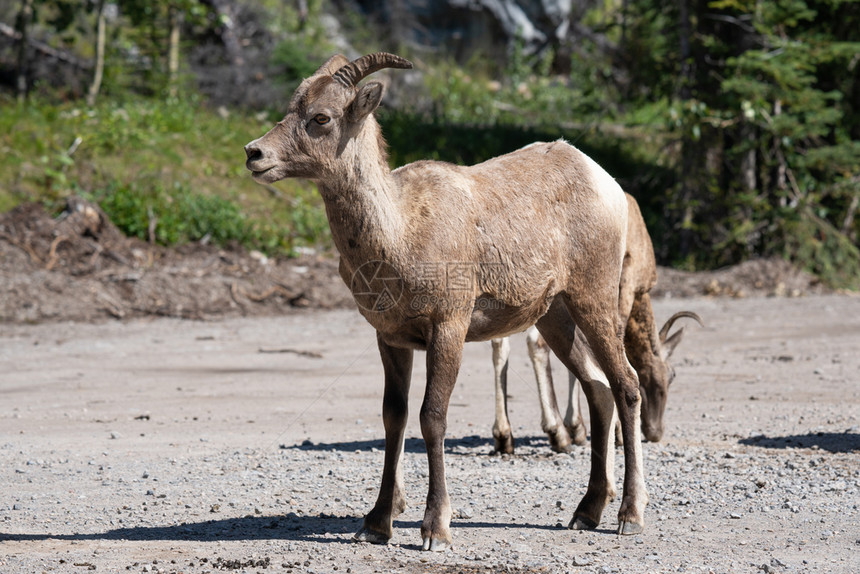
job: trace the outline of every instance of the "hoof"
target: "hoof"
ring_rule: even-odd
[[[391,537],[374,531],[364,526],[352,537],[355,541],[372,543],[373,544],[387,544]]]
[[[514,454],[514,441],[511,433],[504,436],[495,436],[494,447],[492,454]]]
[[[568,526],[568,529],[575,530],[592,530],[597,529],[598,523],[586,517],[582,516],[574,516]]]
[[[644,529],[643,525],[631,522],[620,522],[618,527],[617,534],[620,535],[635,535],[643,533]]]
[[[567,431],[572,440],[573,444],[580,446],[585,445],[587,441],[587,435],[584,424],[581,423],[573,427],[565,425]]]
[[[552,451],[559,453],[567,454],[572,452],[572,448],[571,444],[562,444],[552,443],[551,446]]]
[[[542,426],[543,430],[547,435],[550,442],[551,448],[554,452],[561,453],[567,453],[571,452],[572,441],[570,433],[563,423],[560,423],[550,428],[546,426]]]
[[[441,552],[448,550],[451,546],[451,541],[443,539],[436,539],[428,537],[424,537],[423,540],[422,550],[426,551]]]

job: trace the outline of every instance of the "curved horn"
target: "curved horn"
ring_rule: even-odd
[[[698,322],[700,326],[704,327],[704,324],[702,320],[696,313],[689,311],[682,311],[674,314],[668,319],[659,332],[659,336],[661,343],[665,343],[668,334],[675,321],[681,318],[691,318]]]
[[[333,74],[334,79],[347,88],[353,88],[365,77],[383,68],[388,68],[411,69],[413,66],[411,62],[401,57],[391,54],[383,52],[379,52],[361,57],[343,66]]]

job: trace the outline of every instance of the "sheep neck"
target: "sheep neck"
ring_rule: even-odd
[[[345,167],[335,176],[319,182],[319,189],[324,201],[334,242],[339,252],[354,268],[367,261],[393,261],[398,253],[404,227],[403,216],[400,206],[400,190],[390,171],[385,156],[384,143],[378,136],[378,126],[373,122],[356,137],[349,140],[343,147],[340,164]]]

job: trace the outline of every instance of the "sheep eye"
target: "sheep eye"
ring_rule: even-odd
[[[327,116],[323,114],[317,114],[313,119],[316,123],[320,125],[324,125],[330,122],[330,117]]]

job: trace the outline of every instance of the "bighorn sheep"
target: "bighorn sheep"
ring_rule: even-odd
[[[628,359],[638,374],[640,390],[642,396],[641,415],[642,432],[647,440],[659,443],[664,432],[663,418],[669,387],[674,377],[674,371],[668,361],[683,335],[683,327],[669,337],[669,332],[677,319],[687,317],[703,323],[697,314],[687,311],[678,312],[668,319],[658,334],[649,295],[657,279],[656,260],[649,234],[637,202],[627,193],[628,219],[626,249],[622,271],[619,311],[625,330],[625,348]],[[548,435],[552,449],[561,452],[568,450],[572,442],[579,445],[586,443],[586,434],[579,402],[579,381],[573,372],[569,372],[569,393],[566,414],[563,422],[556,402],[549,359],[549,349],[535,328],[530,328],[527,333],[528,350],[535,373],[541,410],[541,427]],[[495,452],[512,453],[515,447],[507,412],[507,364],[511,346],[506,337],[492,340],[493,359],[495,375],[495,420],[493,431]],[[577,331],[575,344],[588,346],[586,340]],[[579,372],[587,372],[586,365],[579,365]],[[589,356],[585,349],[577,357]],[[620,435],[616,432],[617,442],[622,443]]]
[[[618,299],[628,214],[624,193],[613,178],[588,157],[566,142],[538,143],[471,167],[422,160],[390,172],[382,133],[373,113],[382,100],[383,85],[375,81],[358,86],[363,77],[383,68],[411,68],[409,60],[380,52],[349,61],[341,55],[333,56],[295,90],[284,118],[263,136],[245,145],[246,165],[257,182],[270,183],[293,176],[316,181],[340,258],[339,274],[349,286],[363,316],[375,328],[384,371],[383,417],[386,448],[379,496],[355,539],[384,544],[392,535],[392,519],[406,507],[400,461],[403,448],[413,351],[426,350],[427,380],[419,419],[427,451],[430,480],[421,532],[424,550],[443,550],[451,545],[450,523],[452,512],[446,484],[443,449],[449,401],[460,366],[464,343],[506,336],[535,324],[552,350],[569,369],[579,364],[574,334],[581,329],[610,385],[592,384],[594,377],[583,378],[592,418],[592,469],[587,491],[574,513],[570,528],[595,528],[615,491],[608,465],[612,415],[617,405],[624,436],[625,475],[618,530],[622,534],[642,533],[647,495],[643,475],[639,422],[640,395],[636,373],[625,357]]]

